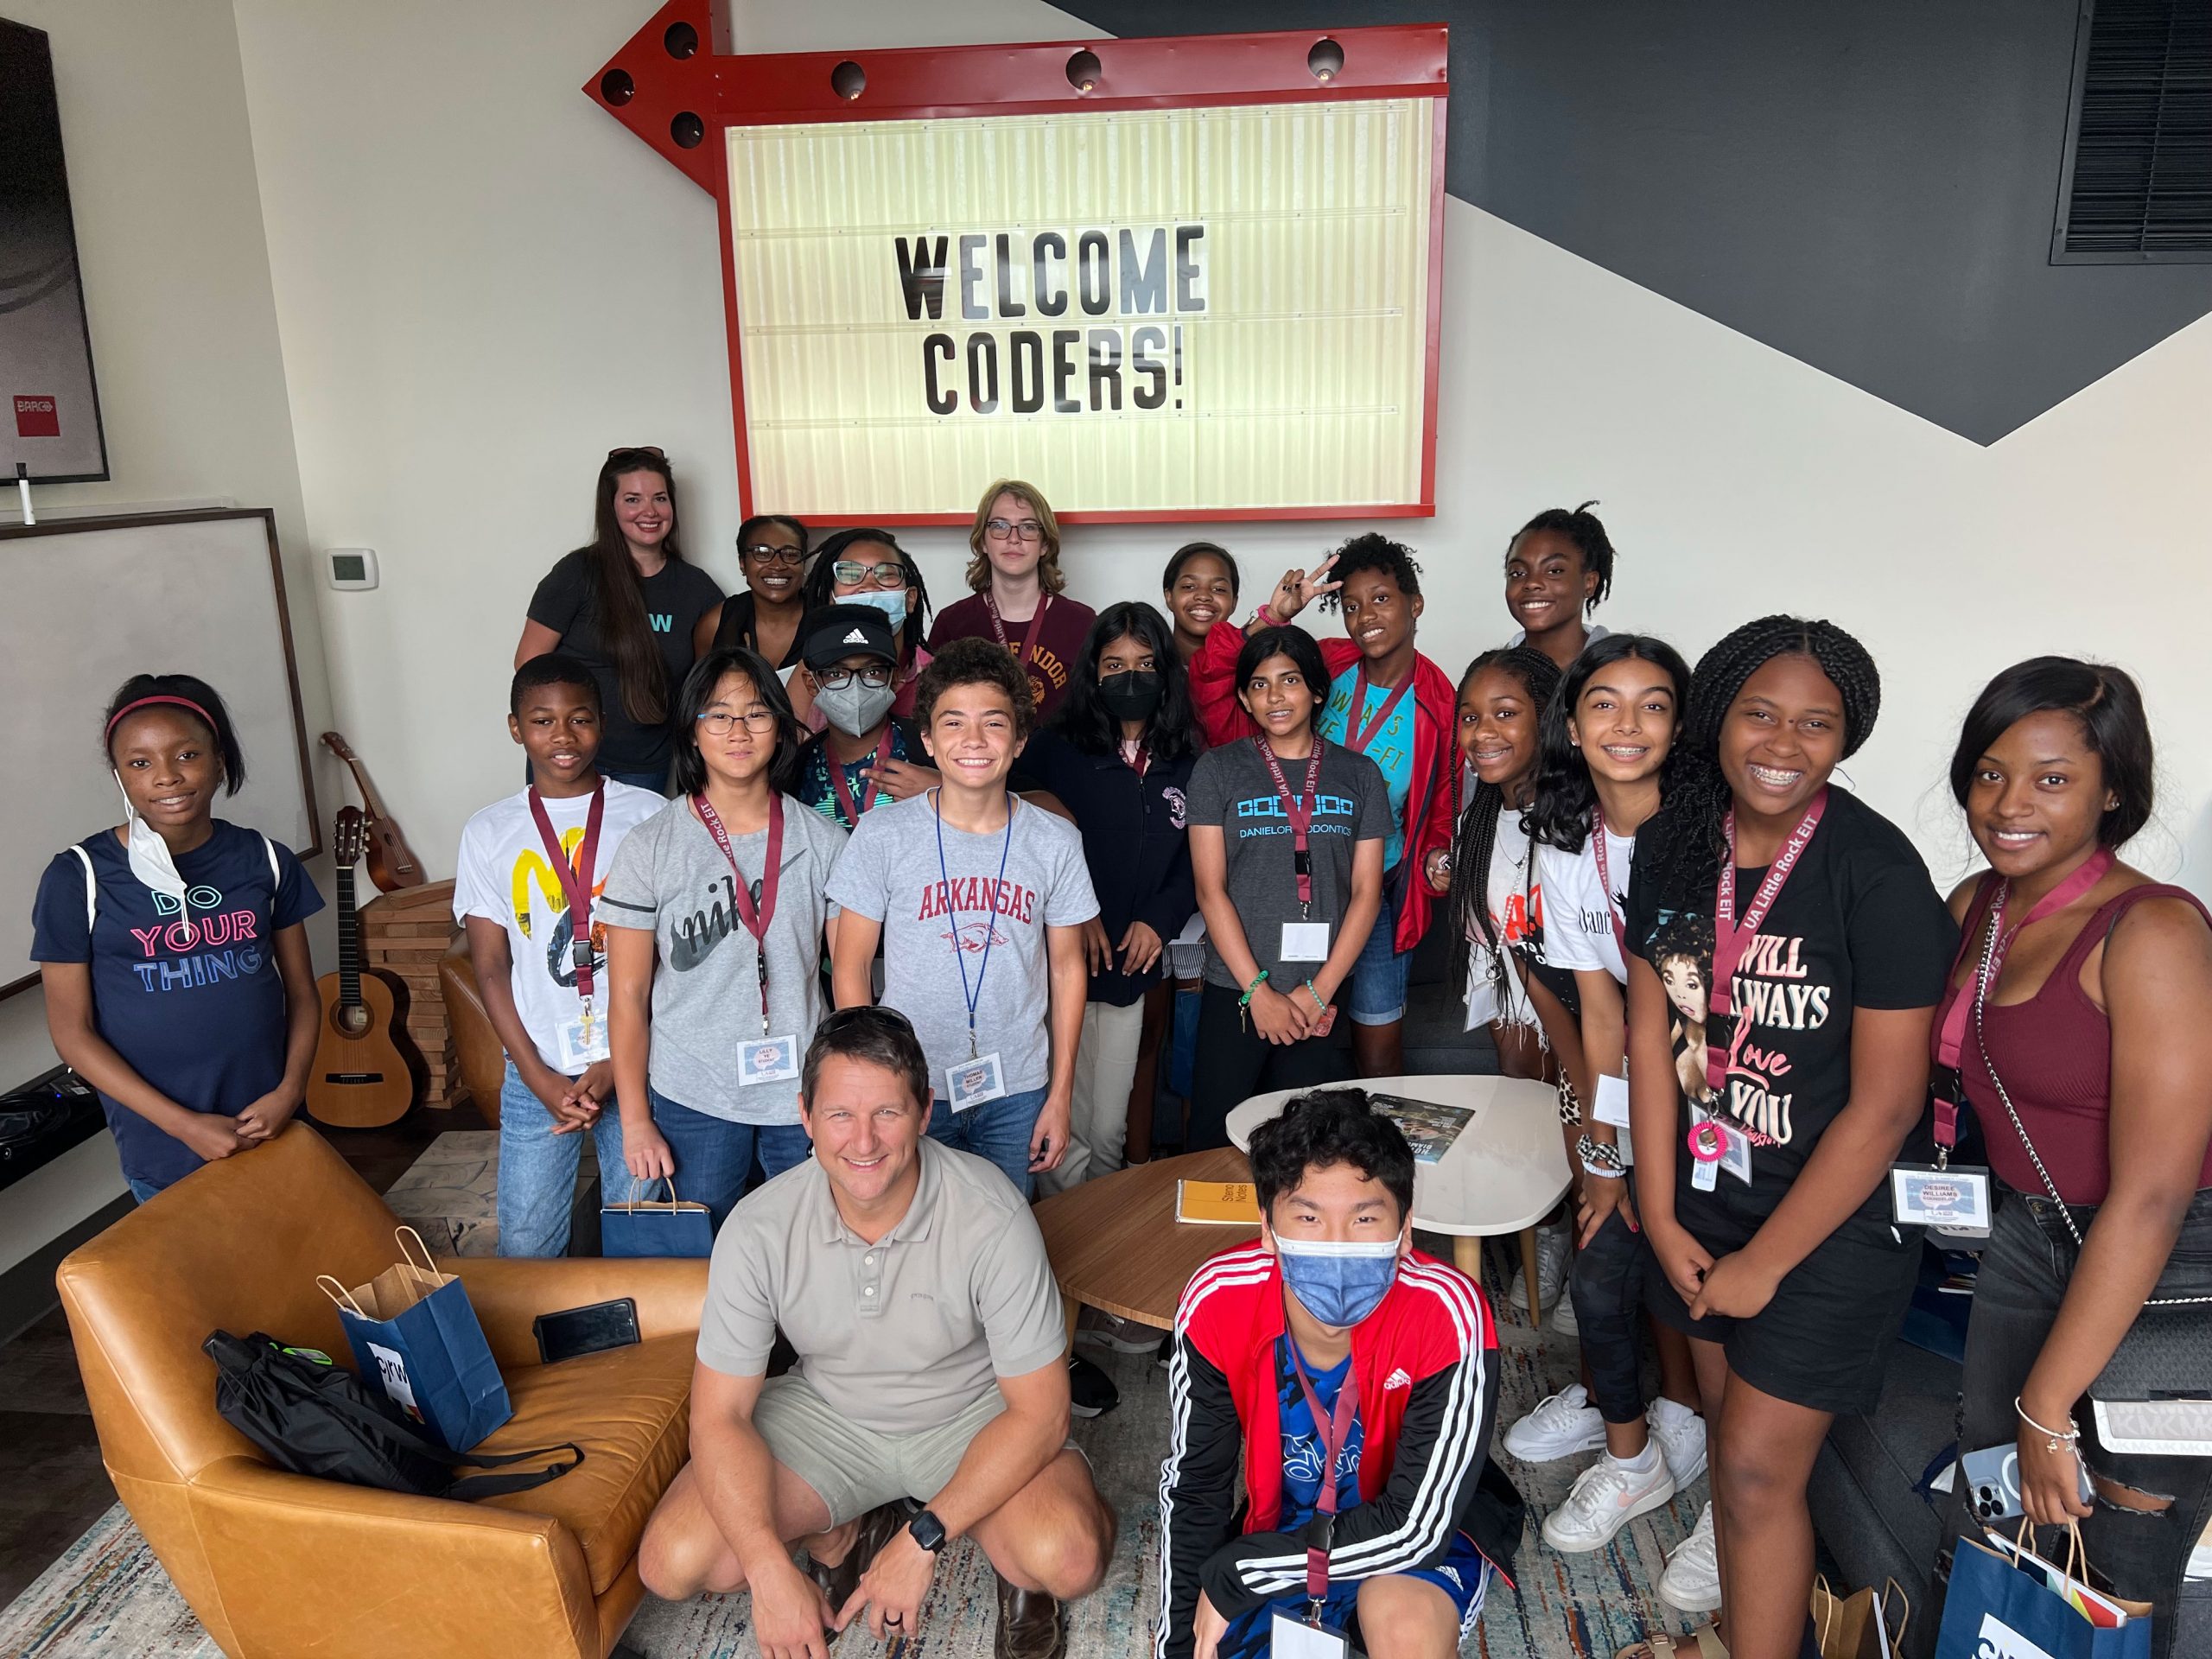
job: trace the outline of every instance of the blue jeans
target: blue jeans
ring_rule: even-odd
[[[506,1257],[556,1257],[567,1254],[583,1132],[555,1135],[556,1121],[524,1082],[511,1060],[506,1068],[500,1098],[499,1160],[498,1179],[499,1255]],[[624,1169],[620,1113],[609,1103],[592,1130],[604,1185],[610,1175]]]
[[[810,1157],[811,1145],[801,1125],[753,1125],[730,1122],[688,1108],[649,1088],[654,1124],[669,1145],[676,1169],[675,1185],[680,1198],[706,1205],[717,1231],[746,1189],[756,1154],[766,1176],[772,1179]]]
[[[130,1194],[137,1204],[143,1205],[164,1188],[152,1183],[136,1179],[129,1179],[128,1185]]]
[[[927,1133],[939,1142],[973,1154],[999,1166],[1026,1201],[1033,1195],[1033,1177],[1029,1168],[1029,1142],[1049,1090],[1039,1089],[1000,1097],[955,1115],[945,1099],[934,1100]]]
[[[1409,980],[1411,952],[1399,953],[1394,945],[1400,906],[1386,880],[1384,896],[1373,925],[1345,984],[1346,1012],[1352,1023],[1368,1027],[1388,1026],[1403,1019]],[[1402,874],[1405,880],[1415,879],[1417,873],[1408,869]]]

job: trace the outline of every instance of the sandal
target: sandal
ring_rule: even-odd
[[[1707,1623],[1684,1637],[1661,1631],[1618,1650],[1614,1659],[1727,1659],[1727,1651],[1714,1624]]]

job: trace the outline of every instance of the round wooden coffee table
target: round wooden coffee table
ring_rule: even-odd
[[[1192,1275],[1210,1256],[1257,1237],[1258,1227],[1177,1223],[1174,1216],[1179,1180],[1250,1181],[1250,1166],[1243,1153],[1230,1147],[1135,1165],[1045,1199],[1034,1210],[1065,1303],[1071,1343],[1079,1307],[1086,1305],[1164,1331],[1172,1328],[1177,1304]]]

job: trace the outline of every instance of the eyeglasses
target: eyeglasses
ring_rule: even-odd
[[[1001,540],[1010,538],[1027,542],[1040,541],[1044,528],[1039,520],[1028,519],[1014,522],[995,518],[985,521],[984,529],[988,536]]]
[[[849,588],[870,585],[887,589],[903,588],[910,584],[903,563],[894,562],[872,565],[853,561],[840,560],[833,563],[831,571],[837,582]]]
[[[664,451],[658,446],[644,445],[640,446],[619,446],[609,450],[607,459],[611,461],[626,455],[646,455],[661,461],[666,459]]]
[[[798,566],[804,563],[804,554],[797,545],[783,546],[763,543],[741,544],[739,550],[742,556],[755,558],[765,563]]]
[[[856,675],[862,685],[873,689],[882,689],[891,683],[894,671],[892,665],[886,664],[872,664],[856,671],[841,665],[820,671],[815,676],[820,686],[826,690],[840,690],[849,685]]]
[[[706,714],[697,717],[697,725],[711,736],[720,738],[728,737],[741,721],[748,732],[755,735],[766,735],[777,729],[778,719],[773,710],[760,707],[740,715],[720,712]]]

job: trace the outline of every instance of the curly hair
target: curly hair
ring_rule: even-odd
[[[1526,818],[1532,839],[1571,853],[1580,851],[1591,828],[1597,794],[1586,759],[1567,729],[1583,693],[1597,670],[1626,659],[1646,661],[1667,674],[1673,683],[1677,731],[1690,696],[1691,672],[1678,652],[1656,636],[1615,633],[1589,643],[1569,666],[1541,715],[1535,793]],[[1675,750],[1672,742],[1660,775],[1662,802],[1674,773]]]
[[[1415,1159],[1400,1128],[1374,1108],[1368,1092],[1353,1086],[1316,1090],[1293,1096],[1280,1114],[1252,1131],[1249,1160],[1262,1214],[1273,1223],[1272,1205],[1277,1198],[1296,1191],[1308,1170],[1348,1164],[1385,1187],[1396,1201],[1400,1224],[1412,1211]]]
[[[1501,786],[1478,781],[1460,816],[1451,853],[1452,867],[1446,907],[1452,942],[1452,983],[1464,996],[1470,969],[1471,938],[1480,937],[1491,950],[1490,976],[1503,998],[1508,969],[1488,906],[1489,872],[1505,797]],[[1460,695],[1483,672],[1496,666],[1516,677],[1540,712],[1550,702],[1560,684],[1562,671],[1540,650],[1523,645],[1493,650],[1476,657],[1460,678]]]
[[[1610,593],[1616,553],[1602,522],[1587,510],[1599,504],[1594,498],[1571,510],[1555,507],[1539,512],[1509,540],[1508,558],[1514,546],[1532,532],[1549,531],[1564,536],[1579,550],[1586,571],[1595,573],[1598,580],[1585,604],[1586,613],[1593,612]]]
[[[1335,563],[1329,574],[1332,580],[1339,585],[1358,572],[1374,570],[1389,575],[1406,596],[1413,598],[1421,594],[1420,569],[1409,548],[1377,532],[1370,532],[1346,540],[1335,552]],[[1338,594],[1332,591],[1321,596],[1319,604],[1325,612],[1338,608]]]
[[[1016,741],[1027,739],[1033,725],[1035,714],[1029,677],[1010,652],[989,639],[969,637],[951,641],[933,657],[918,678],[914,708],[916,721],[925,732],[931,726],[938,701],[953,686],[975,683],[997,686],[1005,691],[1012,709]]]
[[[1662,904],[1682,909],[1710,904],[1727,847],[1725,823],[1733,795],[1719,761],[1719,739],[1729,710],[1751,676],[1774,658],[1801,654],[1812,659],[1836,688],[1844,708],[1844,757],[1855,753],[1872,733],[1880,706],[1880,675],[1871,656],[1854,637],[1832,622],[1777,613],[1744,624],[1720,639],[1700,658],[1694,670],[1686,713],[1678,724],[1675,772],[1666,805],[1646,829],[1649,842],[1639,846],[1639,863],[1646,857]]]

